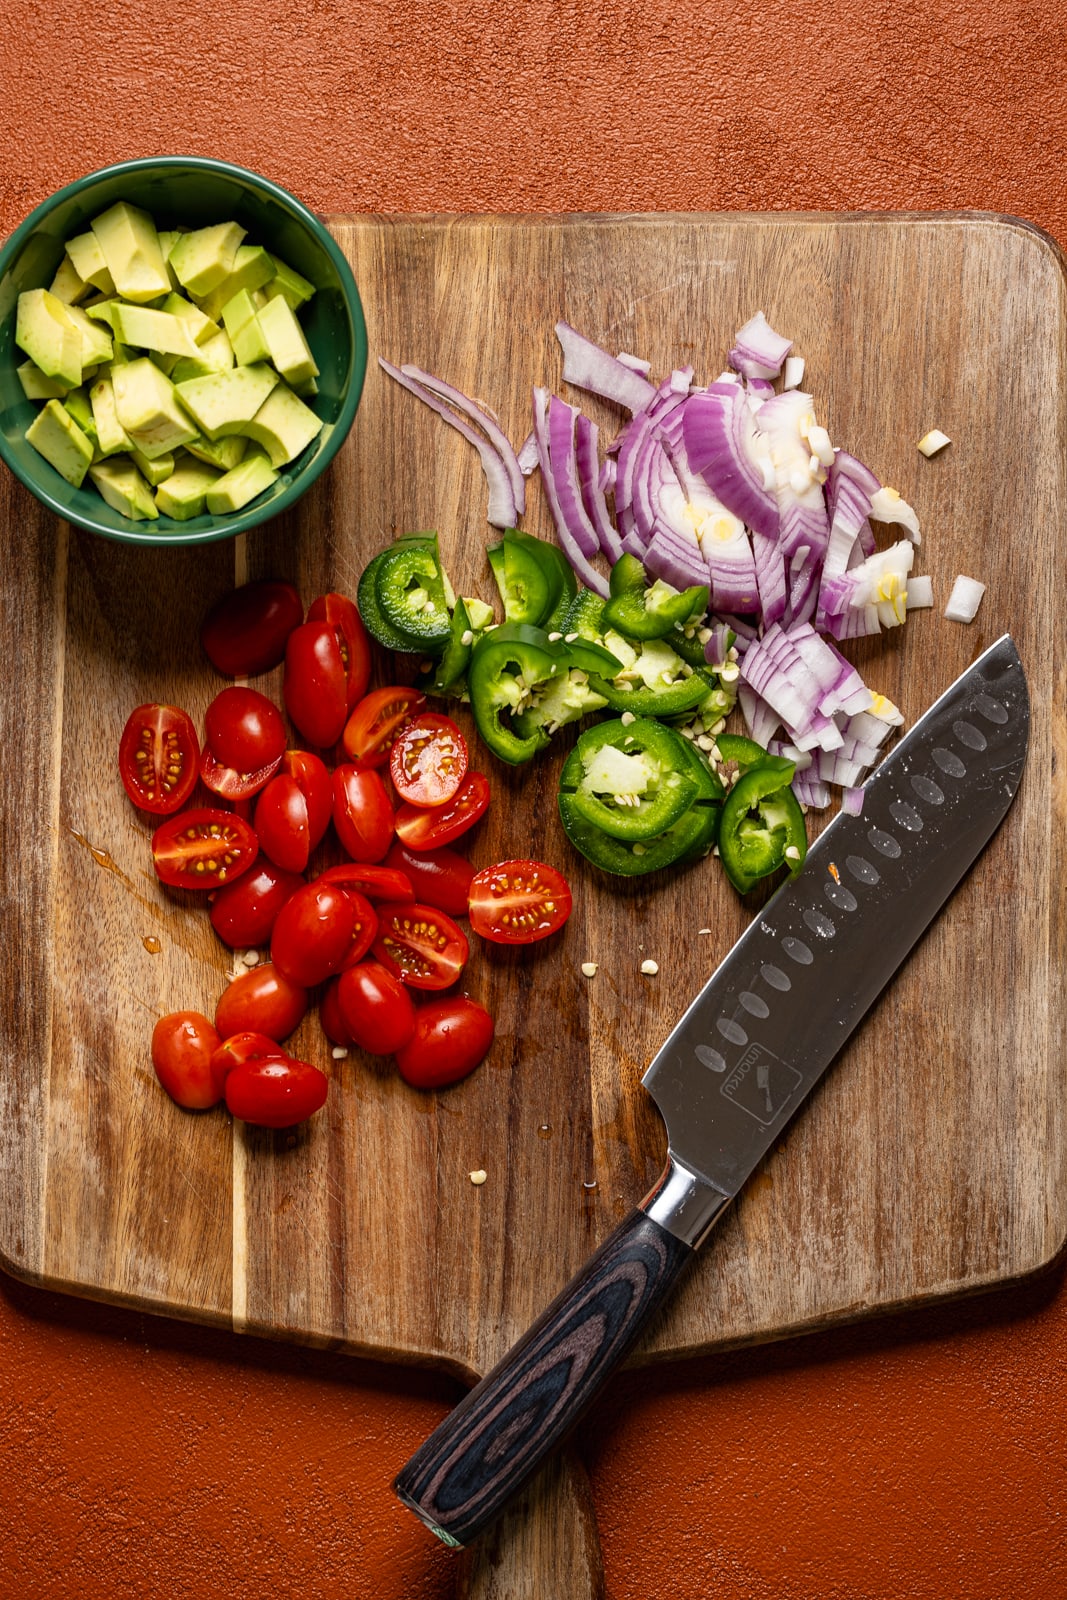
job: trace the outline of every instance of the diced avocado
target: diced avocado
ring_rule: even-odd
[[[219,286],[233,270],[237,250],[246,231],[234,221],[194,230],[180,237],[173,248],[169,259],[181,285],[194,295],[203,297]]]
[[[84,387],[80,386],[68,394],[63,401],[64,408],[90,440],[95,443],[97,439],[97,431],[88,392]]]
[[[272,258],[262,246],[251,246],[242,244],[236,252],[233,269],[221,283],[207,295],[201,298],[201,306],[205,314],[217,321],[221,317],[223,308],[227,301],[242,289],[252,292],[257,290],[275,276],[276,269]]]
[[[240,289],[225,304],[222,309],[222,321],[231,339],[250,321],[255,318],[257,308],[247,289]]]
[[[160,308],[161,311],[175,316],[185,322],[195,344],[199,346],[218,334],[220,330],[218,324],[204,314],[199,307],[179,293],[172,293],[166,297]]]
[[[154,459],[146,458],[140,450],[133,448],[130,453],[135,465],[151,486],[155,488],[161,485],[171,477],[176,469],[176,458],[173,453],[167,452]]]
[[[184,230],[159,230],[158,235],[161,252],[166,263],[172,290],[177,290],[181,287],[176,273],[170,263],[169,258],[174,246]],[[169,306],[163,309],[171,309]]]
[[[55,469],[66,481],[76,488],[80,487],[93,459],[93,445],[71,415],[57,399],[50,399],[27,429],[25,438]]]
[[[247,451],[250,440],[237,434],[212,441],[202,436],[194,441],[190,441],[186,448],[191,456],[224,472],[230,471],[242,461]]]
[[[148,354],[154,365],[167,376],[171,376],[174,368],[178,362],[182,358],[174,354],[166,354],[155,351],[149,351]]]
[[[26,397],[32,401],[65,396],[73,386],[64,380],[48,376],[44,373],[30,360],[18,365],[16,371]]]
[[[70,305],[82,300],[90,291],[90,286],[80,277],[69,257],[64,255],[49,287],[51,293],[66,304]]]
[[[278,474],[273,468],[265,454],[257,451],[249,453],[239,465],[219,478],[206,494],[206,508],[213,515],[237,511],[250,502],[276,481]]]
[[[217,334],[211,336],[198,348],[197,355],[192,358],[184,357],[179,359],[171,373],[172,380],[176,383],[204,377],[233,368],[235,361],[233,349],[225,329],[220,329]]]
[[[270,359],[270,348],[257,320],[256,309],[248,290],[241,290],[224,305],[222,315],[224,324],[232,344],[235,358],[238,364],[247,365]]]
[[[241,431],[266,449],[272,466],[278,468],[293,460],[319,433],[323,426],[321,419],[302,402],[284,382],[278,382],[253,418]]]
[[[256,320],[267,345],[270,359],[280,374],[290,385],[304,382],[317,376],[319,371],[293,310],[282,294],[272,297],[258,312]]]
[[[85,304],[82,308],[87,316],[92,320],[101,322],[114,331],[113,320],[113,312],[115,307],[119,302],[116,297],[102,297],[94,302]]]
[[[79,277],[89,286],[109,295],[115,295],[116,288],[99,242],[93,232],[89,231],[69,240],[66,245],[66,253]]]
[[[197,427],[179,402],[174,386],[150,359],[143,357],[111,370],[118,421],[138,449],[150,460],[196,438]]]
[[[159,516],[150,487],[129,458],[117,456],[90,467],[89,474],[105,501],[114,509],[134,520],[154,520]]]
[[[294,310],[314,296],[315,288],[313,284],[276,256],[271,256],[276,272],[266,285],[266,293],[270,299],[280,295]]]
[[[191,330],[183,318],[162,310],[116,300],[111,315],[113,331],[122,342],[151,351],[180,356],[196,357],[198,351]]]
[[[276,372],[265,364],[255,364],[179,383],[176,395],[210,439],[243,432],[279,380]]]
[[[93,384],[90,390],[90,398],[100,451],[105,457],[131,448],[131,442],[118,420],[112,381],[108,378],[102,378]]]
[[[27,290],[19,295],[17,305],[15,342],[46,376],[64,380],[71,388],[82,382],[83,346],[81,332],[70,313],[70,309],[47,290]]]
[[[92,366],[111,359],[113,354],[113,341],[106,325],[97,320],[92,320],[81,307],[71,305],[66,308],[69,315],[78,329],[82,340],[82,368]]]
[[[90,227],[101,248],[116,291],[123,299],[142,304],[170,291],[171,282],[154,223],[147,212],[122,200],[93,220]]]
[[[220,479],[220,474],[211,467],[196,461],[186,461],[163,483],[156,490],[156,503],[160,512],[177,520],[188,520],[202,514],[205,508],[205,498],[208,491]]]
[[[136,352],[131,350],[123,343],[116,339],[113,343],[113,352],[110,366],[113,372],[115,368],[124,365],[137,358]]]
[[[294,392],[302,398],[311,398],[318,394],[319,390],[319,386],[316,378],[312,377],[299,384],[293,386]]]

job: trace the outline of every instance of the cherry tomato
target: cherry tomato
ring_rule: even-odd
[[[258,794],[254,817],[254,826],[261,849],[267,857],[282,869],[299,874],[306,868],[311,849],[307,802],[296,780],[287,774],[277,773]]]
[[[411,884],[414,892],[412,897],[446,912],[453,917],[467,915],[470,885],[474,875],[474,868],[464,856],[448,848],[419,853],[410,850],[398,840],[391,847],[385,859],[385,866],[402,872]]]
[[[386,855],[394,835],[394,814],[384,782],[378,772],[371,770],[360,770],[350,764],[336,767],[333,776],[333,821],[335,830],[345,851],[356,862],[379,862]]]
[[[372,1054],[391,1055],[410,1041],[415,1031],[415,1009],[404,985],[394,973],[377,961],[364,961],[347,969],[338,979],[337,998],[340,1016],[352,1042]]]
[[[271,959],[278,972],[303,988],[313,987],[339,971],[351,951],[359,926],[359,913],[355,898],[339,885],[317,881],[299,888],[282,909],[275,923],[271,940]],[[368,902],[361,900],[373,926],[376,920]]]
[[[218,891],[211,908],[211,921],[216,933],[231,948],[259,946],[268,943],[276,919],[282,907],[304,881],[296,874],[283,871],[262,854],[239,879]]]
[[[297,589],[287,581],[263,580],[248,583],[228,593],[209,612],[201,627],[201,643],[212,664],[226,677],[251,676],[267,671],[283,661],[287,637],[303,620],[303,609]]]
[[[347,759],[360,768],[375,768],[387,764],[393,740],[407,721],[420,712],[425,702],[424,694],[412,687],[393,685],[378,689],[364,696],[355,707],[343,730],[342,742]]]
[[[437,713],[423,712],[406,723],[398,732],[390,749],[389,762],[390,776],[397,793],[403,801],[426,807],[439,807],[454,796],[467,772],[468,749],[461,731],[451,719]]]
[[[339,1000],[339,978],[332,978],[324,988],[319,1005],[319,1021],[327,1038],[335,1045],[347,1048],[355,1043],[341,1012]]]
[[[158,704],[147,704],[136,708],[127,720],[120,740],[119,769],[122,782],[131,801],[142,810],[161,815],[173,813],[185,803],[196,783],[200,749],[193,722],[186,712],[176,707]]]
[[[212,1059],[221,1042],[218,1031],[208,1018],[196,1011],[182,1010],[164,1016],[155,1023],[151,1044],[152,1062],[160,1083],[175,1102],[186,1109],[201,1110],[216,1105],[223,1097],[222,1079],[213,1074]]]
[[[306,1012],[308,999],[305,989],[290,981],[270,963],[264,963],[237,976],[222,993],[216,1008],[215,1025],[223,1039],[245,1031],[260,1032],[280,1042],[296,1029]]]
[[[334,625],[326,620],[308,621],[291,633],[286,647],[283,698],[291,719],[304,738],[313,745],[324,748],[334,745],[341,736],[348,712],[346,668]]]
[[[346,862],[325,869],[319,875],[319,879],[337,883],[363,894],[369,899],[394,901],[415,900],[415,895],[410,877],[405,873],[390,867],[363,863]]]
[[[572,894],[567,881],[556,868],[527,858],[504,861],[480,870],[472,880],[469,897],[469,915],[472,929],[484,938],[496,943],[525,944],[545,938],[559,930],[569,917],[572,907]]]
[[[457,979],[467,960],[469,952],[468,941],[460,928],[443,912],[433,907],[415,903],[382,904],[378,909],[379,927],[378,936],[372,946],[374,956],[395,975],[413,988],[435,990],[446,988]]]
[[[190,889],[215,889],[236,879],[252,866],[258,851],[255,834],[249,824],[231,812],[209,808],[200,808],[181,813],[168,819],[153,835],[152,850],[155,871],[162,882],[171,886]]]
[[[332,793],[330,773],[322,759],[313,753],[300,750],[287,750],[282,758],[281,771],[295,779],[303,794],[307,804],[311,846],[315,847],[325,835],[331,821]]]
[[[345,596],[337,593],[330,593],[316,599],[308,610],[307,621],[327,621],[335,628],[345,670],[347,707],[350,711],[366,692],[371,672],[371,656],[369,640],[355,603]]]
[[[397,1068],[405,1081],[417,1088],[440,1088],[455,1082],[469,1074],[483,1061],[493,1041],[494,1031],[493,1019],[479,1004],[463,996],[430,1001],[416,1009],[414,1034],[410,1042],[396,1052]]]
[[[249,1060],[260,1059],[275,1059],[285,1056],[281,1046],[264,1034],[252,1031],[244,1031],[225,1039],[214,1051],[211,1058],[211,1070],[220,1086],[220,1094],[226,1078],[231,1070]]]
[[[419,807],[405,803],[398,808],[395,821],[396,833],[405,847],[414,852],[426,852],[450,843],[470,829],[486,811],[490,798],[489,782],[484,775],[476,771],[469,771],[452,800],[436,808]]]
[[[307,1062],[283,1056],[278,1058],[249,1060],[231,1071],[225,1081],[225,1096],[227,1107],[233,1116],[251,1124],[274,1129],[290,1128],[306,1120],[324,1105],[328,1094],[329,1080],[319,1069]]]
[[[351,947],[342,964],[342,971],[362,960],[371,948],[378,931],[378,916],[373,906],[363,895],[352,889],[346,889],[345,892],[356,911],[356,920]]]
[[[208,787],[230,799],[245,798],[261,789],[277,769],[285,752],[286,736],[283,719],[272,702],[253,688],[234,686],[220,692],[210,704],[205,715],[205,744],[199,774]]]

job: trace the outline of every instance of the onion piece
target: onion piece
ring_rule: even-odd
[[[656,389],[641,373],[614,357],[606,350],[581,334],[561,318],[554,327],[564,355],[563,377],[565,381],[619,403],[635,414],[647,409],[656,395]]]
[[[797,389],[803,380],[805,367],[805,358],[791,355],[786,358],[784,365],[783,384],[785,390]]]
[[[729,364],[747,378],[773,379],[778,375],[787,356],[792,348],[793,341],[780,335],[771,327],[762,311],[758,311],[735,335],[734,345],[728,356]]]
[[[908,611],[923,608],[929,608],[933,606],[933,590],[931,577],[927,575],[909,577],[906,590],[906,606]]]
[[[623,553],[621,539],[610,517],[598,457],[598,427],[580,411],[576,421],[575,459],[581,496],[596,533],[600,549],[614,566]]]
[[[780,524],[776,496],[766,487],[757,444],[757,427],[741,387],[719,382],[690,396],[684,403],[682,433],[689,464],[729,510],[748,526],[769,535],[776,535]]]
[[[949,599],[943,614],[946,619],[963,623],[968,623],[974,620],[986,589],[985,585],[971,577],[962,574],[956,577]]]
[[[542,479],[560,545],[572,567],[586,585],[606,599],[609,592],[608,580],[590,562],[572,528],[570,518],[574,517],[576,525],[581,521],[576,507],[581,507],[581,498],[577,485],[576,474],[573,480],[568,476],[567,465],[568,451],[564,448],[565,459],[558,474],[550,452],[550,415],[548,391],[536,386],[533,391],[534,431],[537,442]],[[573,419],[573,409],[560,400],[560,404]],[[595,544],[595,537],[590,526],[590,533]]]
[[[482,405],[472,400],[450,384],[413,364],[407,363],[400,368],[403,374],[421,384],[481,427],[504,462],[511,481],[517,508],[520,514],[524,509],[525,488],[522,469],[515,451],[496,418]]]
[[[917,448],[925,457],[930,458],[951,443],[951,439],[940,430],[935,428],[927,432],[917,443]]]
[[[842,811],[849,815],[858,816],[862,814],[865,795],[865,790],[861,787],[851,786],[845,788],[842,798],[841,807]]]

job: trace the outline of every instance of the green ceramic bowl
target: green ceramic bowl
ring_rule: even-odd
[[[359,294],[348,263],[322,222],[284,189],[257,174],[220,161],[196,157],[168,156],[129,161],[94,172],[57,192],[33,211],[0,250],[0,456],[28,489],[61,518],[105,537],[138,544],[199,543],[229,538],[279,514],[297,500],[328,466],[352,426],[363,386],[367,360],[366,328]],[[25,441],[25,431],[41,406],[26,399],[15,368],[27,357],[13,344],[17,296],[24,290],[49,286],[69,238],[87,229],[93,218],[121,199],[147,210],[161,229],[182,225],[193,228],[233,219],[246,229],[247,243],[264,245],[316,285],[316,294],[298,313],[320,373],[318,394],[309,403],[325,424],[317,438],[283,470],[272,487],[240,511],[227,516],[204,515],[184,522],[161,516],[156,521],[133,521],[107,506],[89,480],[75,490]]]

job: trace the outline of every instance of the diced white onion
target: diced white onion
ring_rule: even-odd
[[[977,613],[986,586],[973,578],[960,574],[955,580],[944,614],[945,619],[966,623],[973,621]]]
[[[927,575],[908,577],[906,592],[906,605],[908,610],[933,607],[933,596],[932,579]]]
[[[803,379],[805,366],[805,358],[798,356],[787,356],[784,366],[784,388],[788,390],[798,388]]]

